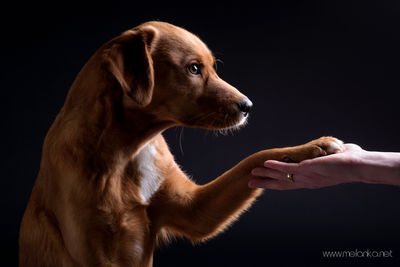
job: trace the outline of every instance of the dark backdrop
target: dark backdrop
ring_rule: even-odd
[[[13,267],[17,261],[17,242],[19,225],[38,170],[44,136],[62,105],[68,89],[81,67],[102,44],[125,30],[148,20],[162,20],[184,27],[200,36],[224,63],[217,66],[220,76],[238,88],[252,100],[255,105],[247,127],[231,135],[218,137],[203,130],[184,129],[182,136],[180,128],[167,130],[165,134],[178,162],[200,183],[208,182],[246,156],[261,149],[300,144],[323,135],[333,135],[347,142],[354,142],[369,150],[400,152],[399,101],[400,2],[382,1],[280,1],[274,4],[266,3],[262,6],[247,6],[231,4],[225,6],[198,1],[188,1],[175,6],[153,3],[145,5],[132,1],[126,2],[100,1],[92,5],[65,1],[49,5],[17,3],[10,6],[2,6],[2,66],[1,77],[2,121],[1,231],[2,264]],[[385,266],[400,264],[400,192],[398,187],[380,185],[346,184],[317,190],[275,191],[267,190],[251,209],[224,233],[206,243],[194,247],[187,241],[179,240],[156,251],[154,260],[155,266],[316,266],[343,264]],[[327,250],[393,250],[393,259],[323,259],[321,252]],[[179,147],[180,138],[183,151]]]

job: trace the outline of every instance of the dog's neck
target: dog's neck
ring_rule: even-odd
[[[171,126],[171,123],[156,120],[154,116],[142,111],[132,111],[128,114],[122,112],[122,108],[116,103],[106,97],[98,99],[92,103],[85,103],[85,105],[71,107],[67,101],[57,117],[50,130],[46,139],[45,145],[50,145],[54,149],[47,150],[55,153],[67,153],[71,155],[71,163],[81,162],[92,167],[95,173],[104,173],[113,168],[113,159],[130,159],[139,153],[141,148],[152,139]],[[63,136],[63,138],[57,140],[59,143],[52,142],[54,136]],[[58,158],[55,155],[48,155],[50,159]],[[73,159],[79,158],[79,161]]]

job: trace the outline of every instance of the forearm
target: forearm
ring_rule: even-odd
[[[247,208],[262,191],[261,189],[250,189],[247,185],[250,178],[250,168],[248,160],[244,160],[231,169],[226,172],[216,179],[204,185],[196,185],[177,167],[172,171],[160,190],[162,192],[158,194],[153,198],[151,208],[151,216],[159,217],[153,221],[160,221],[160,227],[166,227],[171,231],[176,234],[182,235],[193,241],[200,241],[209,238],[223,230]],[[263,161],[260,159],[261,166]]]
[[[263,160],[257,158],[257,153],[244,160],[229,170],[213,181],[207,184],[198,187],[192,202],[192,210],[195,214],[196,224],[191,223],[194,228],[192,234],[193,239],[202,239],[211,237],[222,231],[236,219],[244,211],[252,204],[256,197],[262,193],[262,189],[252,189],[248,187],[248,183],[251,177],[251,167],[258,164],[262,166]],[[199,235],[193,236],[193,232]]]
[[[374,152],[366,151],[362,155],[357,165],[358,180],[362,182],[370,183],[385,184],[395,185],[400,186],[400,153],[382,152]]]
[[[206,210],[215,213],[212,217],[221,219],[229,216],[228,214],[234,213],[238,210],[241,210],[249,205],[255,197],[261,193],[261,190],[248,187],[248,183],[253,176],[251,174],[251,170],[256,167],[262,167],[265,160],[272,159],[284,159],[287,148],[281,149],[273,149],[261,151],[251,155],[240,162],[232,168],[211,182],[201,186],[197,189],[193,201],[200,208],[202,213]]]

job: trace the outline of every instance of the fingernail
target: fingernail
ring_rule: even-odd
[[[269,161],[265,161],[264,164],[265,167],[269,165],[270,162],[271,164],[271,160],[267,160]]]

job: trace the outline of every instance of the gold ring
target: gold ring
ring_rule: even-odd
[[[288,173],[287,175],[287,179],[292,182],[294,182],[293,174]]]

